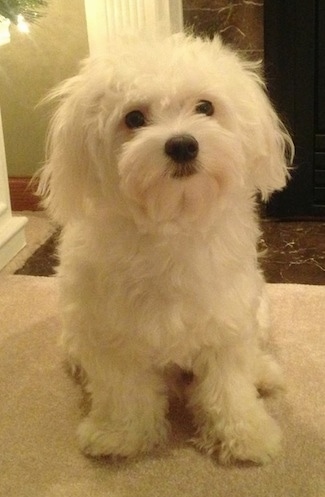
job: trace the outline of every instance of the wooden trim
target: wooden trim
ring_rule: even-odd
[[[34,211],[41,210],[39,197],[35,193],[37,185],[30,177],[9,177],[9,186],[11,202],[11,207],[13,211],[26,211],[24,210]]]

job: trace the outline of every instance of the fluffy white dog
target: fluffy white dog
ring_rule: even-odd
[[[265,463],[277,453],[280,445],[280,429],[266,411],[258,390],[273,390],[282,383],[279,368],[264,348],[268,325],[267,306],[263,277],[259,268],[256,245],[259,235],[255,196],[259,192],[265,200],[272,192],[285,186],[293,144],[266,96],[257,64],[244,61],[217,38],[211,41],[179,34],[162,40],[118,39],[108,48],[107,55],[87,60],[78,75],[64,82],[52,95],[61,101],[51,123],[48,161],[42,172],[39,190],[50,213],[63,227],[59,271],[63,317],[63,343],[73,362],[85,371],[92,402],[90,414],[81,422],[78,433],[81,448],[88,454],[129,456],[146,451],[165,441],[169,430],[166,372],[175,367],[192,373],[193,379],[186,388],[186,401],[197,429],[195,440],[198,447],[210,453],[216,452],[222,462],[237,459]]]

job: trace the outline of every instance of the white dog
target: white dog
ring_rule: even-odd
[[[122,38],[108,46],[107,55],[87,60],[78,75],[64,82],[53,95],[61,101],[52,121],[49,138],[49,159],[42,172],[39,190],[52,216],[63,225],[59,271],[63,317],[63,343],[73,362],[85,371],[92,404],[90,413],[82,422],[78,431],[80,446],[88,454],[129,456],[144,452],[165,441],[169,430],[166,372],[172,367],[191,372],[194,380],[186,387],[186,400],[197,429],[195,440],[199,448],[209,453],[216,452],[222,462],[237,459],[265,463],[277,453],[280,445],[280,429],[266,411],[257,390],[272,390],[281,384],[279,367],[264,350],[268,321],[263,277],[259,268],[256,245],[259,237],[255,197],[259,191],[265,200],[272,192],[285,186],[293,147],[289,137],[267,98],[257,63],[244,61],[217,38],[211,41],[180,34],[161,40],[142,40],[136,37]]]

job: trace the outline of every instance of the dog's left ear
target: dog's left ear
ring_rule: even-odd
[[[96,66],[97,62],[86,61],[79,74],[63,82],[51,92],[45,102],[57,102],[57,107],[50,122],[47,143],[47,160],[45,165],[38,175],[39,183],[37,193],[42,199],[42,204],[54,220],[63,226],[72,220],[84,216],[95,203],[100,189],[99,167],[104,160],[102,150],[102,139],[104,123],[111,109],[102,110],[104,90],[101,86],[105,85],[109,86],[109,68],[103,77],[99,77],[101,67]]]
[[[241,96],[241,125],[243,129],[243,145],[246,153],[249,171],[249,179],[254,189],[260,192],[263,200],[267,200],[271,194],[284,188],[290,176],[289,172],[294,154],[294,146],[291,137],[275,111],[267,95],[263,80],[260,76],[258,64],[244,62],[243,66],[246,76],[246,83],[242,89],[245,93],[244,100]]]

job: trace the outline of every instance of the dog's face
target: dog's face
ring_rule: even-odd
[[[286,148],[292,149],[291,141],[276,115],[263,90],[263,84],[256,71],[256,64],[242,62],[235,53],[223,46],[218,38],[210,42],[179,35],[160,41],[120,40],[113,46],[107,56],[87,61],[80,74],[64,83],[55,93],[62,101],[53,119],[50,134],[48,163],[43,172],[40,188],[53,215],[61,222],[66,222],[72,217],[85,214],[92,209],[116,210],[135,219],[138,225],[208,220],[229,200],[234,201],[243,195],[249,197],[260,191],[265,199],[272,192],[284,187],[287,177]]]
[[[160,88],[157,80],[155,97],[142,102],[131,98],[132,105],[124,111],[120,126],[119,145],[116,149],[116,162],[119,179],[119,188],[123,195],[132,202],[132,213],[139,224],[154,223],[194,221],[208,221],[218,204],[219,208],[228,189],[239,187],[244,180],[242,176],[244,156],[242,145],[236,138],[236,133],[231,131],[236,125],[228,111],[219,100],[198,83],[196,87],[187,80],[179,80],[179,88],[175,87],[175,77],[170,76],[171,87],[168,91]]]

